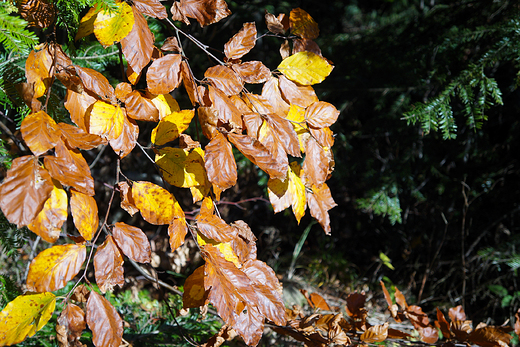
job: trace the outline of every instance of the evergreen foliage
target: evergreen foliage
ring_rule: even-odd
[[[38,43],[38,39],[35,34],[27,29],[27,22],[18,16],[10,15],[17,10],[10,2],[0,2],[0,43],[7,52],[28,52],[32,47]]]

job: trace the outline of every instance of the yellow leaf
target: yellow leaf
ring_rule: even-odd
[[[97,16],[101,9],[97,5],[94,7],[90,8],[86,15],[80,20],[78,31],[75,37],[76,41],[93,33],[94,31],[94,22]]]
[[[73,189],[70,189],[71,197],[70,202],[71,212],[74,224],[84,239],[90,241],[97,230],[99,224],[98,209],[96,201],[93,197],[87,195]]]
[[[94,103],[94,104],[90,113],[89,126],[89,133],[99,135],[109,140],[117,139],[121,134],[123,130],[124,120],[124,115],[120,107],[112,105],[99,100]]]
[[[150,99],[159,111],[159,119],[161,120],[167,116],[175,112],[179,112],[180,108],[176,100],[169,94],[161,94],[157,95],[147,92],[146,97]]]
[[[169,224],[175,218],[184,218],[184,214],[178,202],[173,195],[163,188],[150,182],[142,181],[138,182],[134,182],[132,188],[132,197],[136,207],[140,210],[141,214],[145,220],[152,224],[158,225]]]
[[[206,180],[206,176],[204,164],[204,151],[200,148],[194,148],[193,150],[189,150],[177,148],[166,147],[158,150],[159,154],[156,155],[155,162],[160,167],[166,181],[174,186],[186,188],[196,186],[205,185]]]
[[[6,346],[16,344],[22,342],[27,337],[31,337],[45,325],[50,319],[55,308],[55,295],[49,292],[44,293],[21,295],[16,298],[8,304],[0,313],[0,346]]]
[[[30,265],[26,283],[28,291],[40,292],[53,291],[63,288],[68,282],[78,274],[86,258],[86,246],[83,244],[68,244],[64,245],[57,245],[40,252],[36,258],[34,258]]]
[[[60,187],[54,186],[50,196],[45,203],[42,210],[37,216],[35,220],[30,224],[27,227],[36,234],[42,237],[45,241],[53,243],[58,239],[60,234],[62,225],[67,219],[68,212],[67,209],[68,202],[67,195],[64,189],[61,188],[61,184],[57,183]]]
[[[207,238],[203,235],[201,233],[197,233],[197,242],[200,246],[204,246],[206,244],[210,244],[216,247],[224,257],[227,260],[234,264],[239,268],[242,266],[237,256],[234,252],[230,243],[226,242],[220,243],[214,240]]]
[[[304,135],[308,133],[308,129],[304,126],[306,123],[304,115],[305,115],[305,109],[297,105],[291,104],[289,111],[286,117],[286,119],[290,121],[298,137],[300,148],[300,150],[303,154],[305,151],[305,145],[306,139]]]
[[[305,214],[306,202],[305,187],[301,179],[302,168],[297,162],[291,162],[288,172],[288,178],[284,181],[277,179],[270,179],[268,183],[268,190],[269,198],[274,209],[275,213],[280,212],[291,205],[294,214],[299,224],[301,219]]]
[[[116,4],[119,9],[113,12],[103,11],[98,12],[95,18],[93,26],[94,26],[93,32],[98,40],[105,48],[119,41],[127,36],[131,31],[135,21],[132,9],[126,2],[118,2]]]
[[[163,145],[178,138],[180,134],[184,132],[188,128],[191,121],[195,114],[194,110],[180,110],[182,111],[175,112],[165,117],[158,123],[157,127],[153,129],[151,136],[151,140],[154,144],[158,146]]]
[[[333,68],[325,59],[311,52],[303,51],[292,55],[283,60],[278,67],[278,70],[282,72],[285,76],[291,80],[299,83],[303,85],[311,85],[321,83],[331,72]]]

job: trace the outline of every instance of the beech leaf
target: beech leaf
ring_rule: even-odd
[[[21,124],[20,129],[22,133],[22,137],[33,153],[34,155],[39,156],[55,146],[59,139],[59,133],[57,125],[55,121],[43,111],[39,111],[35,113],[32,113],[25,117]]]
[[[55,308],[56,299],[54,294],[49,292],[35,293],[17,296],[12,302],[11,300],[0,313],[0,325],[3,329],[0,329],[0,346],[10,346],[22,342],[27,337],[31,337],[38,331],[45,326],[52,316]]]
[[[194,116],[194,110],[182,110],[180,111],[171,113],[171,114],[163,118],[153,130],[152,129],[151,140],[155,145],[160,146],[172,141],[178,138],[180,134],[184,132],[188,128],[191,121]]]
[[[74,224],[83,238],[88,241],[91,240],[97,230],[99,224],[98,209],[96,200],[92,197],[72,189],[70,191],[71,195],[70,206]]]
[[[230,241],[237,235],[237,231],[226,223],[223,219],[214,214],[214,206],[211,198],[205,197],[202,203],[200,211],[196,218],[197,225],[200,231],[205,237],[222,243]]]
[[[229,10],[225,1],[223,0],[208,0],[204,1],[196,0],[180,0],[180,9],[184,16],[196,19],[202,27],[215,23],[226,17],[232,13]]]
[[[27,58],[25,65],[25,72],[28,84],[34,84],[34,93],[33,98],[38,98],[44,95],[51,82],[50,70],[53,63],[53,58],[50,54],[46,45],[39,46],[40,50],[32,50]]]
[[[297,82],[303,85],[311,85],[320,83],[331,73],[333,66],[329,64],[327,60],[311,52],[303,51],[292,55],[283,60],[278,67],[278,70],[282,72],[286,77],[295,82]]]
[[[206,173],[204,165],[204,151],[200,148],[195,148],[192,150],[177,148],[166,147],[157,150],[158,154],[156,156],[155,161],[161,170],[166,181],[174,186],[188,188],[206,184]]]
[[[181,54],[168,54],[161,58],[155,60],[148,69],[146,76],[149,91],[154,94],[167,94],[169,93],[178,87],[181,81],[180,66],[182,59]]]
[[[316,39],[319,35],[319,30],[318,25],[310,15],[305,11],[300,8],[296,8],[291,10],[289,19],[290,21],[290,25],[291,33],[306,39]]]
[[[60,184],[60,187],[54,186],[50,196],[44,204],[43,208],[33,221],[27,227],[36,234],[40,236],[44,240],[53,244],[59,237],[63,223],[67,220],[68,212],[67,208],[68,202],[67,194],[64,189],[62,189]]]
[[[152,56],[154,40],[154,37],[148,26],[146,19],[143,16],[138,10],[140,6],[142,7],[147,4],[143,2],[134,2],[135,8],[133,5],[131,8],[134,20],[135,21],[131,30],[125,37],[121,39],[121,47],[124,55],[134,73],[139,75],[143,69],[149,62]],[[163,11],[166,12],[163,5],[159,3],[154,5],[162,7]]]
[[[305,112],[305,118],[308,124],[313,127],[317,128],[321,128],[328,127],[335,123],[338,118],[340,112],[336,108],[335,106],[329,103],[320,101],[314,103],[307,108]]]
[[[97,95],[102,99],[108,102],[115,103],[116,101],[115,91],[106,78],[101,73],[89,68],[82,67],[75,65],[74,67],[78,75],[81,79],[85,88]]]
[[[125,115],[119,106],[114,106],[99,100],[94,103],[89,115],[89,132],[103,137],[109,140],[117,139],[121,134],[123,130],[123,124]]]
[[[251,23],[244,23],[242,28],[224,45],[224,53],[228,59],[239,59],[251,50],[255,46],[257,32],[255,23],[253,22]]]
[[[99,11],[95,17],[93,25],[94,27],[93,31],[97,39],[105,48],[120,41],[130,33],[134,24],[134,15],[131,6],[124,2],[117,2],[115,3],[118,8],[116,11]]]
[[[117,311],[108,300],[93,290],[89,296],[86,307],[86,319],[88,326],[92,332],[93,336],[92,341],[95,346],[112,347],[119,347],[122,341],[123,329],[123,322]]]
[[[66,245],[57,245],[42,251],[32,261],[29,267],[29,271],[27,277],[27,290],[37,292],[55,291],[62,288],[73,278],[78,274],[86,258],[86,249],[85,245],[79,244],[68,244]]]
[[[111,291],[115,285],[119,285],[121,287],[124,285],[123,258],[112,236],[109,235],[103,244],[98,247],[94,256],[95,278],[100,290],[104,293],[108,290]]]
[[[183,308],[195,308],[206,305],[207,298],[209,292],[205,290],[204,283],[204,279],[205,275],[204,270],[204,265],[199,267],[186,279],[184,284],[183,303]]]
[[[68,303],[66,307],[63,310],[58,318],[57,323],[56,329],[58,337],[58,341],[67,346],[68,343],[79,339],[83,331],[86,327],[85,313],[82,308],[72,303]],[[63,341],[60,340],[60,331],[63,335]]]
[[[140,210],[141,214],[145,220],[152,224],[158,225],[169,224],[175,217],[180,218],[180,217],[184,218],[184,213],[179,204],[173,195],[163,188],[150,182],[142,181],[138,182],[134,182],[132,186],[132,197],[136,207]]]
[[[308,206],[311,214],[320,224],[324,230],[327,235],[329,235],[331,231],[330,222],[330,218],[328,212],[329,210],[337,205],[334,201],[331,195],[330,190],[326,184],[324,183],[321,187],[312,186],[312,193],[306,192]]]
[[[283,181],[276,179],[270,179],[268,182],[268,194],[275,213],[282,211],[291,205],[294,214],[298,222],[298,224],[305,213],[306,203],[306,190],[300,176],[302,172],[300,165],[296,162],[292,162],[288,171],[287,178]]]
[[[230,68],[225,66],[217,65],[207,69],[204,75],[213,85],[228,96],[235,95],[239,94],[242,90],[244,83],[237,73]]]
[[[165,7],[161,4],[159,0],[133,0],[134,6],[143,14],[152,17],[160,19],[164,19],[168,17]]]
[[[360,337],[360,340],[364,342],[365,343],[370,343],[381,342],[385,340],[388,336],[388,323],[384,323],[383,325],[378,325],[369,327]]]
[[[233,154],[231,145],[221,133],[217,132],[215,136],[211,140],[205,147],[205,167],[209,181],[219,187],[223,191],[234,186],[237,181],[237,166]]]
[[[0,206],[4,214],[10,223],[16,224],[18,228],[30,224],[41,211],[45,203],[50,196],[54,186],[48,171],[44,169],[40,166],[36,157],[32,156],[23,156],[13,160],[11,168],[7,172],[6,177],[0,187]]]
[[[139,128],[137,124],[134,120],[123,115],[122,126],[122,131],[120,135],[116,138],[109,141],[110,145],[114,151],[116,153],[122,158],[126,157],[134,148],[136,146],[139,133]]]
[[[137,262],[144,263],[149,263],[151,259],[151,252],[150,243],[145,233],[140,228],[134,227],[122,222],[117,222],[112,229],[113,237],[117,245],[127,257]]]

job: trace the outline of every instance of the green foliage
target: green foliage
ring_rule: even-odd
[[[15,281],[12,280],[9,276],[0,274],[0,310],[4,308],[7,304],[13,300],[22,293],[18,287]]]
[[[24,108],[25,106],[19,94],[16,89],[16,84],[21,83],[26,81],[25,76],[24,68],[17,64],[23,62],[27,56],[19,56],[11,58],[10,59],[8,53],[0,53],[0,107],[3,109],[9,108],[13,109]]]
[[[384,217],[388,217],[392,225],[396,223],[402,223],[402,219],[401,215],[402,211],[397,193],[397,185],[393,185],[389,187],[383,187],[379,190],[369,192],[367,198],[362,198],[356,199],[357,206],[367,212],[376,214]]]
[[[15,254],[17,249],[22,247],[25,243],[24,237],[26,236],[27,232],[27,228],[17,229],[15,225],[10,224],[2,213],[0,213],[0,249],[5,257],[11,257]]]
[[[11,13],[16,12],[16,8],[9,2],[0,2],[0,44],[3,45],[6,51],[19,52],[28,52],[33,46],[38,44],[38,39],[36,35],[27,29],[27,22],[18,16],[11,15]]]

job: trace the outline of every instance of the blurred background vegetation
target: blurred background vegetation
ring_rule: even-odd
[[[334,63],[335,69],[323,83],[315,86],[320,99],[334,104],[342,113],[334,126],[336,171],[328,182],[338,207],[330,211],[333,236],[327,237],[309,215],[298,226],[290,211],[274,215],[268,202],[260,200],[219,206],[227,221],[242,219],[251,225],[258,238],[259,257],[287,279],[285,286],[309,284],[332,296],[343,298],[354,290],[373,290],[380,300],[378,282],[382,279],[404,291],[409,303],[416,303],[431,314],[436,306],[449,307],[462,304],[470,319],[499,325],[512,318],[520,305],[520,290],[517,274],[520,264],[520,138],[518,81],[520,68],[520,5],[515,1],[357,0],[341,1],[227,1],[233,15],[217,24],[204,28],[194,24],[185,30],[220,52],[224,44],[246,22],[255,21],[260,35],[265,32],[264,11],[288,14],[292,8],[301,7],[320,24],[320,37],[316,40],[324,56]],[[41,247],[30,233],[13,231],[3,220],[0,241],[5,250],[0,257],[1,271],[15,282],[23,282],[26,261]],[[114,80],[120,79],[117,55],[96,46],[92,37],[67,48],[77,64],[95,68]],[[181,286],[184,278],[198,265],[192,255],[178,270],[181,276],[172,276],[172,265],[177,255],[166,254],[166,231],[143,223],[142,227],[156,244],[156,253],[168,259],[157,266],[162,281]],[[239,164],[241,178],[237,186],[223,195],[224,201],[235,202],[254,197],[266,197],[267,176],[242,159]],[[245,60],[261,60],[273,70],[280,61],[280,38],[263,37]],[[123,171],[132,179],[154,179],[158,175],[137,148],[122,164]],[[214,62],[187,41],[184,48],[197,78]],[[115,171],[115,154],[105,150],[93,170],[93,176],[105,177],[110,185]],[[0,100],[3,105],[1,122],[13,130],[24,107]],[[172,33],[161,21],[149,20],[158,47]],[[2,92],[8,93],[8,76],[19,72],[3,63],[0,67]],[[15,54],[3,48],[4,61],[23,67],[23,50]],[[96,189],[100,210],[107,205],[109,197],[100,182]],[[153,125],[142,123],[140,143],[147,147]],[[183,109],[192,106],[182,90],[174,94]],[[181,190],[174,192],[185,208],[190,205],[191,197]],[[9,155],[1,142],[2,176],[9,163]],[[61,25],[62,41],[66,41],[74,27]],[[66,117],[66,110],[56,101],[54,117]],[[120,214],[116,205],[113,219],[130,218]],[[89,164],[99,153],[85,154]],[[19,270],[6,268],[6,264],[18,264]],[[62,2],[57,4],[79,4],[88,2]]]

